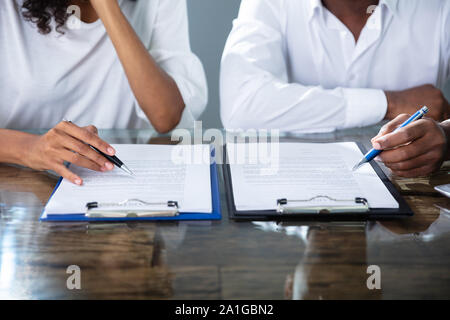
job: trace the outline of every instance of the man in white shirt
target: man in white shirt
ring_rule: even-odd
[[[449,105],[441,91],[450,75],[450,1],[442,0],[322,0],[243,0],[238,18],[235,22],[223,53],[221,76],[221,117],[226,129],[262,128],[301,132],[326,132],[353,127],[360,127],[374,124],[384,119],[392,119],[403,113],[413,114],[421,105],[426,105],[431,109],[430,116],[437,120],[448,119]]]

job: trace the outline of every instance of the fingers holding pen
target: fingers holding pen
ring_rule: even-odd
[[[438,123],[430,119],[422,119],[396,131],[374,139],[372,143],[375,149],[384,150],[379,156],[386,166],[392,170],[394,174],[403,177],[409,177],[427,175],[436,170],[440,167],[445,157],[447,144],[445,135]]]
[[[64,132],[73,137],[87,144],[91,145],[95,147],[107,155],[114,156],[116,152],[114,148],[110,145],[101,139],[100,138],[97,133],[97,129],[93,126],[89,126],[85,128],[79,127],[71,122],[65,121],[59,123],[58,125]]]
[[[65,143],[65,147],[85,157],[100,166],[100,171],[109,171],[114,169],[114,165],[102,155],[92,149],[92,146],[108,155],[112,155],[116,152],[112,146],[99,138],[97,128],[93,125],[81,128],[71,122],[64,121],[61,124],[67,137],[67,141]]]
[[[402,114],[398,116],[393,120],[386,124],[382,127],[377,135],[373,139],[372,137],[372,142],[383,136],[393,132],[395,130],[402,125],[405,121],[409,119],[410,115],[406,114]]]
[[[83,183],[82,179],[77,175],[69,170],[64,164],[64,162],[72,163],[78,166],[97,171],[108,171],[114,169],[114,165],[102,155],[92,149],[90,145],[97,147],[100,150],[104,150],[106,154],[114,154],[115,150],[107,143],[99,138],[97,133],[97,129],[93,126],[81,128],[70,122],[63,121],[42,136],[30,136],[27,143],[27,151],[24,157],[24,163],[29,167],[38,170],[52,170],[63,176],[66,179],[78,185]]]
[[[92,169],[98,171],[108,171],[114,169],[113,164],[104,157],[97,152],[93,150],[90,146],[70,136],[66,136],[66,140],[64,143],[65,148],[75,152],[72,154],[76,155],[77,154],[84,157],[91,162],[96,165],[98,169]],[[65,159],[65,160],[75,164],[77,164],[69,160]],[[86,166],[81,165],[84,167]]]

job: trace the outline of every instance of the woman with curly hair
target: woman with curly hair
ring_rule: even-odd
[[[97,171],[107,171],[113,169],[113,165],[86,145],[93,145],[108,154],[114,155],[114,149],[98,137],[96,128],[153,128],[160,132],[167,132],[178,126],[192,126],[193,121],[202,113],[207,101],[207,87],[203,68],[197,57],[191,52],[188,33],[186,0],[0,0],[0,162],[19,164],[38,170],[53,170],[76,184],[82,184],[82,180],[63,165],[65,161]],[[33,128],[54,128],[42,136],[24,133],[16,130]],[[74,122],[62,121],[66,117]]]

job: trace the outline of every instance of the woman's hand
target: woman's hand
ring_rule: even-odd
[[[176,127],[180,121],[185,107],[185,103],[177,84],[174,79],[159,66],[150,54],[123,13],[117,0],[89,0],[92,6],[101,20],[115,49],[126,75],[131,88],[141,108],[156,130],[161,133],[167,133]]]
[[[439,170],[448,153],[447,137],[443,129],[442,125],[430,119],[424,119],[414,122],[406,127],[394,132],[392,132],[410,117],[403,113],[383,127],[378,135],[372,139],[373,147],[378,150],[384,150],[379,157],[394,174],[403,177],[408,177],[425,176],[430,174],[435,171]]]
[[[44,135],[40,136],[30,136],[27,140],[25,159],[23,159],[24,164],[29,167],[36,170],[52,170],[74,183],[81,186],[83,182],[81,178],[72,172],[64,165],[64,161],[93,170],[102,172],[114,169],[114,165],[90,147],[91,145],[97,148],[106,154],[113,156],[116,152],[109,144],[100,139],[97,133],[97,129],[93,126],[81,128],[70,122],[63,121]]]

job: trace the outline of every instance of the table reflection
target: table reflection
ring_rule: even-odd
[[[409,220],[372,222],[312,223],[307,224],[295,223],[253,222],[256,228],[264,232],[284,233],[289,236],[298,238],[303,253],[294,271],[286,276],[285,289],[285,299],[393,299],[401,294],[406,298],[410,294],[412,298],[422,294],[425,297],[434,294],[436,298],[450,295],[450,278],[447,273],[450,269],[450,254],[448,250],[448,244],[450,240],[450,211],[436,204],[433,214],[417,215]],[[368,268],[372,265],[379,266],[381,271],[381,290],[369,290],[367,286]],[[449,202],[441,199],[436,202],[445,203]],[[398,281],[400,276],[404,281]]]

